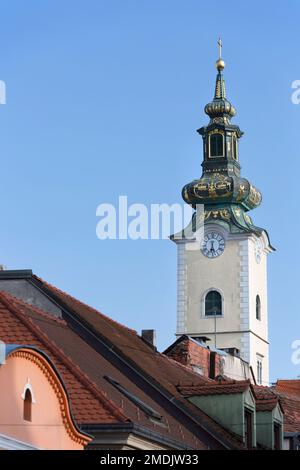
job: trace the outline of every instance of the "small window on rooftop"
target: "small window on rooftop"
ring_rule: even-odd
[[[32,418],[32,395],[29,389],[26,389],[23,405],[23,418],[26,422],[27,421],[31,422]]]

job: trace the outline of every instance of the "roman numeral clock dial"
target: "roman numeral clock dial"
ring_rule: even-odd
[[[202,242],[201,250],[204,256],[208,257],[209,258],[215,258],[219,256],[224,252],[225,246],[225,241],[223,237],[223,236],[216,232],[210,232],[205,235]]]

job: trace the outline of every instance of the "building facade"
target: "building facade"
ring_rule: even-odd
[[[83,450],[91,440],[90,436],[79,430],[71,412],[68,394],[64,382],[49,357],[37,348],[33,346],[11,345],[4,345],[5,359],[1,361],[0,372],[1,401],[0,406],[0,450]]]
[[[257,383],[267,385],[269,381],[269,355],[267,289],[267,256],[273,250],[267,232],[253,224],[248,212],[260,205],[262,198],[261,193],[246,179],[242,177],[239,152],[239,140],[243,134],[239,127],[231,122],[236,113],[235,107],[227,100],[223,72],[225,65],[220,53],[216,66],[217,74],[214,97],[212,101],[205,106],[205,112],[210,119],[207,126],[201,127],[198,131],[203,140],[202,177],[184,186],[182,193],[183,200],[195,209],[191,223],[182,232],[171,237],[177,244],[178,260],[177,293],[178,297],[177,320],[177,336],[184,334],[194,337],[205,337],[211,340],[211,344],[220,349],[232,349],[251,365],[255,375]]]

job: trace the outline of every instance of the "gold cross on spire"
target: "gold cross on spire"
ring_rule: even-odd
[[[223,59],[222,58],[222,41],[220,37],[219,38],[217,44],[218,44],[219,50],[219,57],[216,63],[216,66],[219,72],[220,72],[224,69],[225,65],[225,63]]]
[[[219,59],[221,59],[222,55],[222,41],[220,36],[217,43],[219,47]]]

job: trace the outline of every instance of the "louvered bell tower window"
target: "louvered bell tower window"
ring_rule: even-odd
[[[210,157],[223,157],[224,155],[224,148],[223,135],[220,133],[215,133],[210,135]]]

